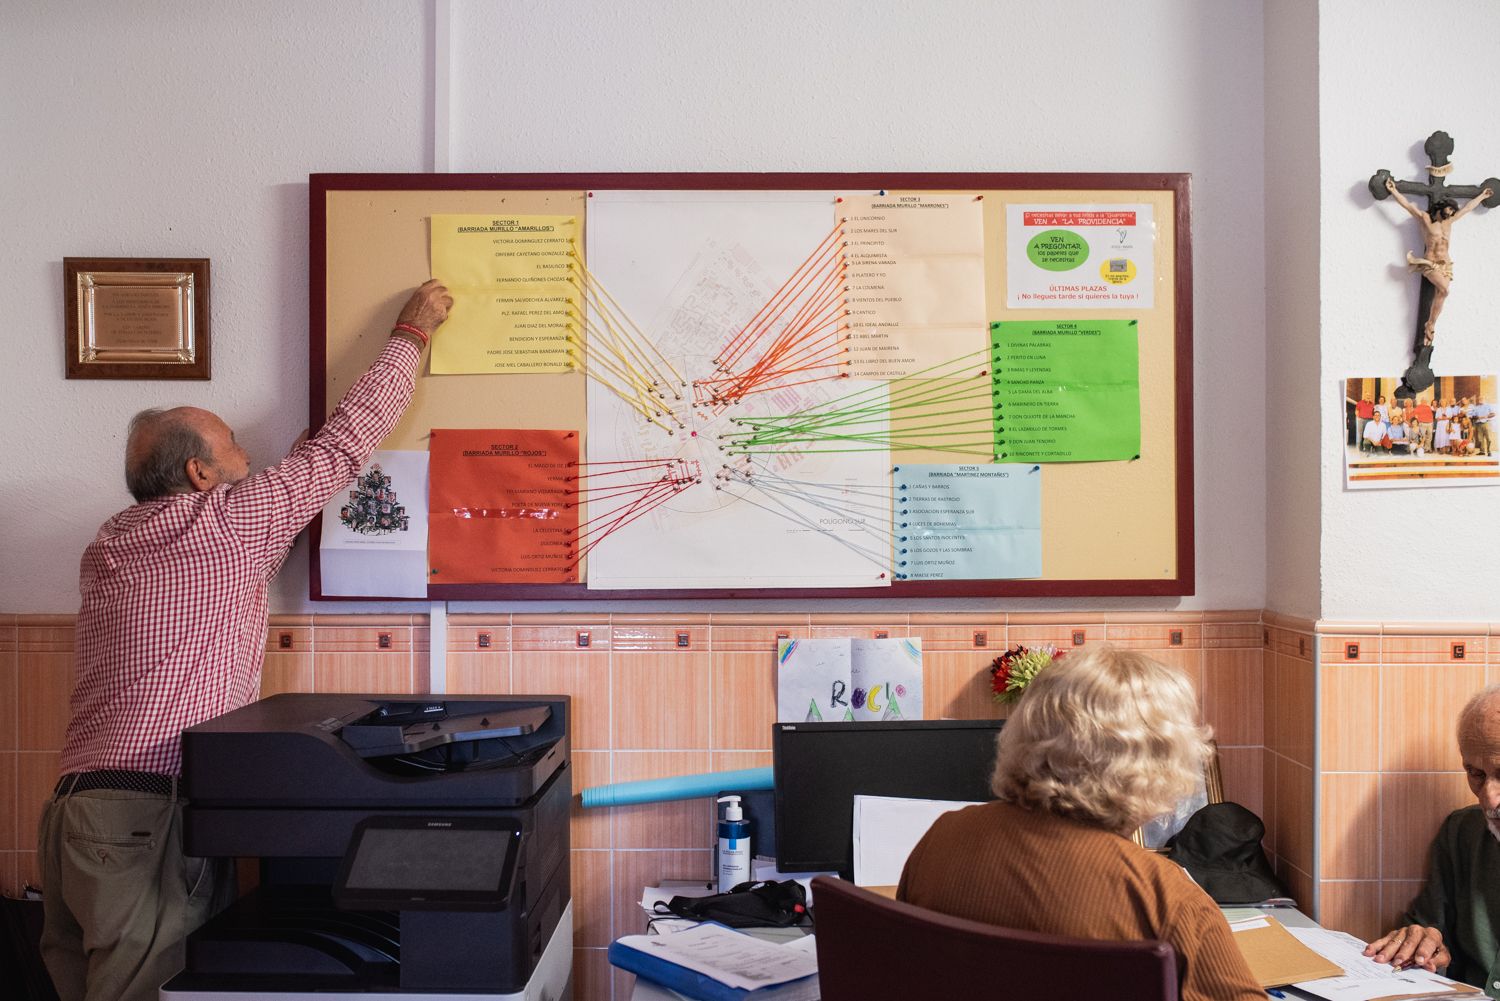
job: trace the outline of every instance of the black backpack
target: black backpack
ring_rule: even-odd
[[[654,912],[663,917],[668,915],[698,921],[714,921],[732,928],[771,927],[792,927],[809,921],[806,891],[800,883],[792,880],[780,881],[748,881],[737,885],[728,892],[704,897],[675,896],[669,902],[657,902]]]

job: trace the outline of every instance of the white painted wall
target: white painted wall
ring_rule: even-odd
[[[1265,389],[1266,607],[1287,614],[1316,619],[1320,608],[1320,468],[1321,442],[1306,429],[1319,426],[1319,194],[1310,177],[1316,170],[1319,131],[1318,104],[1318,6],[1302,0],[1268,0],[1265,6],[1265,189],[1284,210],[1264,214],[1266,384]],[[1300,197],[1278,198],[1275,192],[1301,192]]]
[[[1400,178],[1426,180],[1423,142],[1435,130],[1447,131],[1455,140],[1453,183],[1477,183],[1500,173],[1500,80],[1493,34],[1496,5],[1486,0],[1431,0],[1417,9],[1394,0],[1325,0],[1320,4],[1319,81],[1321,204],[1321,314],[1322,616],[1329,619],[1490,621],[1496,617],[1500,580],[1500,487],[1349,492],[1344,489],[1341,463],[1342,409],[1337,381],[1354,374],[1399,374],[1409,362],[1418,284],[1403,266],[1405,251],[1422,249],[1415,222],[1391,201],[1374,203],[1365,186],[1377,168],[1387,168]],[[1455,226],[1453,244],[1457,278],[1437,329],[1434,370],[1440,374],[1500,372],[1500,280],[1500,211],[1480,209]],[[1272,192],[1271,202],[1284,211],[1298,210],[1302,203],[1293,194]]]
[[[310,0],[297,4],[202,2],[59,6],[14,0],[0,9],[0,217],[6,220],[0,263],[12,289],[0,441],[0,547],[0,610],[62,612],[75,609],[75,561],[97,524],[128,501],[119,477],[122,426],[146,404],[189,403],[215,408],[240,430],[255,457],[269,461],[300,430],[306,410],[306,174],[315,171],[429,170],[430,4]],[[1188,171],[1193,173],[1196,309],[1198,592],[1183,608],[1259,608],[1266,598],[1264,458],[1259,449],[1227,448],[1221,429],[1265,410],[1262,21],[1259,3],[1204,4],[1191,0],[1031,2],[807,2],[505,3],[453,0],[451,163],[452,170],[939,170]],[[213,258],[215,379],[204,386],[63,381],[61,257],[104,255]],[[301,545],[273,597],[277,611],[307,608]],[[1173,607],[1178,601],[1137,599],[1110,606]]]

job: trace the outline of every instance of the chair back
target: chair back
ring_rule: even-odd
[[[1028,1001],[1081,1001],[1094,998],[1112,1001],[1179,1001],[1175,951],[1160,941],[1117,942],[1076,939],[1011,929],[946,915],[883,897],[842,880],[820,877],[812,881],[821,1001],[890,1001],[931,998],[977,1001],[1024,999]]]

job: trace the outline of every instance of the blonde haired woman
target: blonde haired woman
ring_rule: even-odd
[[[1180,673],[1140,653],[1104,646],[1073,652],[1042,671],[1021,698],[1000,735],[992,788],[999,800],[942,815],[909,856],[897,898],[944,913],[1018,929],[1089,939],[1166,941],[1176,951],[1181,997],[1187,1001],[1265,1001],[1216,905],[1175,863],[1137,846],[1129,837],[1142,822],[1168,811],[1195,788],[1210,750],[1207,731],[1198,724],[1195,690]]]

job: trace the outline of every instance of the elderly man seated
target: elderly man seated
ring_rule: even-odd
[[[1447,965],[1447,976],[1483,988],[1490,997],[1500,998],[1500,879],[1500,685],[1489,686],[1473,697],[1460,713],[1457,730],[1458,746],[1466,776],[1478,803],[1450,813],[1431,846],[1431,872],[1426,886],[1410,905],[1402,919],[1407,923],[1370,943],[1365,954],[1399,968],[1418,966],[1431,971]]]

